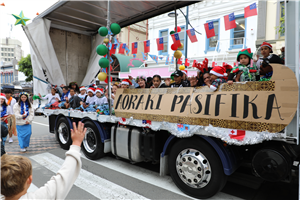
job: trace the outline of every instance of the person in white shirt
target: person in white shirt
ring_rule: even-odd
[[[107,96],[102,95],[104,94],[104,90],[101,88],[97,88],[96,91],[96,98],[97,96],[95,104],[95,108],[104,104],[108,103],[108,101],[106,97]]]
[[[88,91],[88,95],[85,102],[81,102],[80,104],[82,105],[80,106],[82,111],[92,111],[94,110],[93,105],[95,105],[96,99],[97,97],[95,95],[95,88],[90,88],[86,91]]]
[[[81,98],[82,102],[85,102],[87,96],[86,89],[83,85],[82,87],[80,87],[79,91],[80,89],[80,94],[78,94],[78,97]]]
[[[1,194],[5,196],[5,199],[32,199],[30,200],[41,199],[53,200],[60,199],[65,199],[71,189],[79,174],[82,166],[80,150],[81,150],[81,144],[85,136],[86,132],[86,128],[84,128],[84,124],[82,122],[78,122],[78,127],[73,121],[73,129],[71,129],[71,138],[73,142],[69,149],[66,153],[66,157],[63,164],[55,176],[51,177],[51,179],[43,186],[38,189],[34,192],[27,192],[31,184],[33,179],[32,174],[32,166],[31,162],[29,158],[23,156],[13,155],[3,155],[1,158]]]
[[[20,96],[18,103],[15,104],[13,109],[16,119],[16,129],[17,127],[19,145],[21,149],[22,152],[25,152],[29,146],[30,142],[30,138],[32,134],[32,126],[31,126],[34,116],[34,110],[28,99],[29,94],[26,92],[22,92],[21,91]]]
[[[42,97],[40,93],[38,94],[40,98],[44,100],[47,99],[48,101],[48,102],[45,106],[44,108],[49,109],[52,104],[59,101],[60,97],[58,93],[56,93],[56,89],[54,88],[52,88],[51,91],[51,93],[46,95],[45,97]]]
[[[6,99],[6,102],[9,107],[10,107],[10,110],[9,113],[10,111],[13,116],[13,106],[15,105],[16,101],[16,99],[12,97],[12,91],[9,89],[8,89],[4,90],[4,91]],[[18,134],[16,132],[12,133],[14,132],[9,132],[9,136],[8,140],[10,144],[11,142],[12,144],[13,140],[12,136],[13,134],[16,135]]]

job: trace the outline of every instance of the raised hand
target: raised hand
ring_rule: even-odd
[[[73,129],[71,129],[71,137],[73,142],[72,145],[76,145],[80,147],[86,133],[87,128],[84,128],[84,124],[82,122],[78,122],[78,126],[77,127],[75,122],[73,122]]]

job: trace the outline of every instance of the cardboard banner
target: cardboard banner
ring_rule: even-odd
[[[236,83],[229,85],[226,83],[221,85],[216,92],[211,92],[207,86],[194,88],[190,87],[186,88],[171,88],[149,89],[118,89],[114,103],[115,112],[117,117],[130,118],[155,121],[165,121],[173,123],[178,123],[207,126],[211,124],[212,126],[225,128],[258,131],[279,132],[290,123],[294,116],[298,105],[298,85],[293,71],[283,65],[271,64],[273,68],[273,78],[269,81]]]

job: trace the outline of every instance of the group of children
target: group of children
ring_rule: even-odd
[[[239,52],[237,56],[237,62],[235,66],[225,65],[227,66],[216,66],[212,68],[205,67],[207,69],[198,73],[197,77],[192,77],[188,78],[186,70],[176,70],[171,76],[172,81],[169,79],[163,81],[160,75],[154,75],[153,77],[139,76],[134,80],[130,75],[128,79],[124,79],[119,85],[114,84],[111,89],[112,92],[111,97],[111,105],[113,105],[115,94],[118,87],[123,88],[162,88],[169,87],[173,88],[180,87],[185,87],[208,86],[211,91],[216,91],[219,85],[223,83],[233,84],[233,82],[258,81],[267,81],[271,79],[273,70],[269,63],[276,63],[283,64],[284,62],[280,57],[272,53],[272,48],[271,44],[264,42],[260,47],[263,57],[254,62],[253,55],[250,48],[244,49]],[[101,114],[109,114],[108,97],[108,91],[101,88],[94,88],[93,86],[89,86],[89,88],[82,87],[78,88],[78,86],[74,81],[68,86],[62,87],[61,97],[56,93],[58,88],[52,88],[51,93],[42,98],[40,94],[39,95],[41,99],[48,99],[48,104],[43,108],[53,108],[72,109],[90,112],[97,112]]]

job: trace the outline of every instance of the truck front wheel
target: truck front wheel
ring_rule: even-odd
[[[104,152],[104,145],[101,140],[100,134],[95,124],[91,121],[88,121],[84,122],[85,127],[87,130],[84,139],[82,143],[82,150],[85,156],[90,159],[93,160],[99,159],[105,155]]]
[[[210,145],[198,138],[194,139],[180,139],[171,149],[169,157],[169,170],[172,178],[177,187],[182,191],[188,195],[198,198],[203,199],[212,197],[222,189],[227,181],[227,177],[224,173],[222,164],[220,159],[218,155],[214,149]]]
[[[62,149],[68,150],[70,146],[72,143],[71,135],[70,130],[69,124],[66,118],[65,117],[61,117],[57,122],[56,129],[56,137]]]

